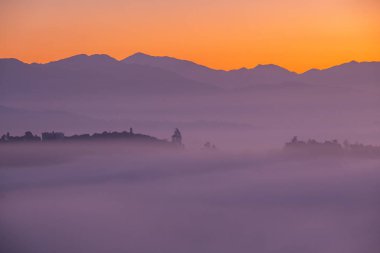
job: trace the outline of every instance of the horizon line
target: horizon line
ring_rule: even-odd
[[[343,65],[351,63],[380,63],[380,60],[370,61],[362,61],[352,60],[344,62],[324,68],[311,68],[301,72],[291,70],[285,67],[273,63],[265,64],[256,64],[256,66],[250,68],[244,66],[244,67],[229,69],[219,69],[210,67],[190,60],[178,58],[166,55],[153,55],[147,54],[139,51],[128,56],[119,59],[112,56],[108,54],[102,53],[98,53],[90,54],[82,53],[71,55],[70,56],[54,60],[43,62],[26,62],[15,57],[10,57],[2,58],[1,56],[0,60],[4,60],[11,59],[16,60],[24,64],[32,65],[33,64],[38,64],[43,65],[61,61],[64,60],[79,56],[84,56],[88,57],[95,56],[105,56],[110,58],[118,62],[122,62],[124,60],[136,55],[143,55],[148,57],[157,58],[169,58],[175,60],[187,62],[216,71],[222,71],[227,72],[241,70],[245,69],[247,70],[251,70],[261,66],[270,66],[270,65],[279,67],[293,73],[299,74],[303,74],[310,71],[315,70],[319,71],[324,70]]]

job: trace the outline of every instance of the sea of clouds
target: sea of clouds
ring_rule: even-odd
[[[17,152],[1,149],[0,165],[0,251],[10,253],[16,252],[41,253],[127,252],[142,253],[235,253],[268,252],[295,253],[375,253],[379,252],[380,218],[380,159],[352,158],[348,157],[288,155],[281,152],[264,154],[198,151],[164,151],[148,149],[137,150],[115,145],[107,148],[68,147],[17,148]]]

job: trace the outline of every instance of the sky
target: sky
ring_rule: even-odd
[[[0,58],[17,58],[25,62],[47,62],[83,53],[88,54],[107,54],[117,59],[122,59],[136,52],[143,52],[151,55],[168,56],[190,60],[217,69],[235,69],[243,67],[253,67],[259,64],[276,64],[297,72],[302,72],[312,68],[324,68],[350,61],[380,61],[380,0],[267,0],[263,1],[251,0],[71,0],[0,0]]]

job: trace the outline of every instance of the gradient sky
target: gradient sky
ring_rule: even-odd
[[[0,0],[0,58],[14,57],[27,62],[46,62],[81,53],[91,54],[104,53],[120,59],[137,52],[142,52],[154,55],[166,55],[194,61],[217,69],[231,69],[243,67],[253,67],[258,64],[274,63],[300,73],[310,68],[324,68],[351,60],[364,61],[380,61],[380,0],[267,0],[263,1],[251,0],[179,0]]]

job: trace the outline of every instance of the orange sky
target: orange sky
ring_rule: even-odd
[[[104,53],[120,59],[139,51],[154,55],[166,55],[194,61],[217,69],[231,69],[243,67],[253,67],[258,64],[274,63],[294,71],[301,72],[311,68],[323,68],[352,60],[363,61],[380,61],[380,0],[196,0],[0,0],[0,58],[14,57],[27,62],[46,62],[81,53],[91,54]]]

